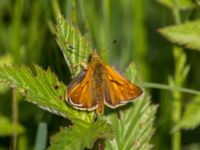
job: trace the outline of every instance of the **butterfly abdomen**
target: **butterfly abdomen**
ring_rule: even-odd
[[[102,114],[104,111],[104,89],[105,84],[104,75],[103,64],[99,62],[100,63],[95,63],[95,66],[92,75],[93,84],[93,88],[94,98],[97,103],[98,106],[97,107],[96,113],[98,114]]]

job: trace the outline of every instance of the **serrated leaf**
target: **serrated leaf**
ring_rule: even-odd
[[[152,146],[149,142],[154,132],[153,126],[153,122],[155,118],[156,106],[152,105],[150,105],[150,98],[148,94],[144,91],[144,94],[134,103],[136,104],[130,104],[130,107],[127,106],[127,109],[126,109],[120,113],[120,117],[116,114],[109,115],[108,118],[111,123],[112,123],[115,136],[113,140],[106,141],[106,149],[109,150],[114,150],[112,149],[119,150],[148,150],[152,148]],[[133,64],[131,64],[127,70],[127,74],[131,80],[132,81],[133,81],[137,78],[135,69],[136,70]]]
[[[112,129],[110,125],[103,121],[99,121],[95,122],[86,127],[84,127],[80,125],[74,125],[70,127],[66,128],[61,128],[61,131],[52,137],[50,145],[49,150],[83,150],[86,148],[90,149],[93,147],[94,143],[97,139],[108,138],[112,138]]]
[[[13,125],[10,119],[4,116],[0,116],[0,136],[9,136],[13,134]],[[17,135],[18,134],[24,133],[25,130],[23,126],[19,124],[16,126]]]
[[[180,122],[175,128],[176,129],[182,128],[183,129],[193,129],[200,125],[200,96],[196,96],[194,100],[188,104],[182,118]]]
[[[86,39],[86,38],[81,35],[78,29],[74,26],[69,21],[67,22],[60,13],[58,10],[57,15],[56,36],[57,42],[62,51],[62,52],[67,63],[69,68],[70,68],[72,75],[73,76],[77,75],[80,72],[81,68],[80,64],[84,62],[85,63],[87,63],[89,54],[90,54],[91,47],[89,43]]]
[[[174,43],[181,44],[179,45],[184,45],[185,47],[197,50],[200,50],[200,20],[196,20],[198,21],[188,22],[184,24],[171,26],[170,27],[166,27],[162,29],[160,29],[161,34],[167,38],[169,40]]]
[[[193,0],[181,0],[177,2],[179,4],[177,4],[179,9],[180,9],[184,10],[193,8],[195,6],[192,1]],[[172,9],[175,7],[174,2],[174,0],[158,0],[159,3],[163,4],[163,5],[168,7]]]
[[[25,67],[15,67],[3,66],[5,67],[0,67],[0,80],[7,82],[10,86],[20,88],[22,93],[25,95],[27,100],[37,105],[43,109],[56,114],[67,118],[74,122],[89,123],[93,121],[93,114],[91,113],[85,112],[81,112],[73,108],[66,103],[64,99],[65,95],[66,88],[64,84],[58,80],[58,79],[55,75],[50,69],[46,71],[37,66],[34,67],[35,71],[35,76],[33,73],[29,68]]]

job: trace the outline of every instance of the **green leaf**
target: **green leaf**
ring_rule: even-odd
[[[61,128],[61,131],[52,137],[50,145],[49,150],[83,150],[86,148],[91,149],[93,146],[96,139],[108,138],[112,138],[112,130],[111,126],[107,123],[103,121],[98,121],[86,127],[79,125],[74,125],[70,127],[66,128]]]
[[[89,43],[86,39],[85,37],[81,36],[79,30],[68,21],[68,22],[63,18],[59,11],[58,10],[57,15],[56,36],[57,42],[62,51],[62,52],[70,70],[73,76],[80,72],[81,68],[80,64],[84,62],[85,63],[87,63],[89,54],[90,54],[91,47]]]
[[[13,61],[13,57],[12,59],[11,55],[3,55],[5,56],[1,56],[0,59],[0,66],[7,65],[11,65]],[[3,83],[0,83],[0,94],[5,93],[8,89],[8,88],[7,84]]]
[[[11,65],[13,63],[13,59],[12,56],[7,54],[8,55],[4,55],[0,57],[0,66],[7,65]]]
[[[200,20],[196,20],[198,21],[188,22],[184,24],[171,26],[170,27],[166,27],[160,30],[161,34],[169,40],[174,43],[181,44],[179,45],[184,45],[185,47],[197,50],[200,50]]]
[[[108,120],[112,123],[114,130],[114,132],[115,136],[113,140],[106,141],[106,148],[107,150],[111,150],[115,149],[116,150],[146,150],[151,149],[152,145],[149,142],[154,132],[153,123],[153,122],[155,118],[155,114],[157,107],[158,106],[151,105],[150,102],[150,98],[148,94],[144,91],[143,95],[133,104],[128,105],[131,107],[128,107],[119,113],[119,117],[117,114],[112,114],[108,116]],[[137,78],[135,66],[132,63],[127,70],[126,75],[130,78],[132,82]]]
[[[195,5],[193,4],[192,0],[182,0],[178,1],[178,4],[177,4],[179,8],[180,9],[184,10],[194,8]],[[158,0],[159,3],[163,4],[163,5],[168,7],[172,9],[175,7],[174,2],[174,0]]]
[[[21,89],[20,91],[25,95],[27,100],[37,105],[43,109],[56,114],[67,118],[78,123],[91,123],[93,120],[93,114],[91,113],[85,112],[81,112],[75,109],[68,105],[65,101],[65,94],[66,88],[64,84],[58,80],[58,79],[53,72],[49,69],[46,71],[37,66],[34,67],[35,75],[33,73],[29,68],[25,67],[15,67],[3,66],[5,67],[0,67],[0,80],[8,82],[10,86],[19,88]]]
[[[200,125],[200,96],[196,96],[194,100],[188,104],[182,118],[180,122],[175,128],[175,130],[180,128],[185,129],[193,129]]]
[[[10,119],[4,116],[0,116],[0,130],[1,128],[0,132],[0,136],[9,136],[13,134],[13,125]],[[25,133],[24,132],[25,130],[23,126],[19,124],[18,124],[16,128],[17,132],[17,134]]]

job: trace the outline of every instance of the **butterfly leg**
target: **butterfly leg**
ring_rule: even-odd
[[[83,63],[85,62],[80,62],[82,63],[72,65],[72,68],[76,68],[80,66],[84,69],[87,70],[88,67],[87,64]]]

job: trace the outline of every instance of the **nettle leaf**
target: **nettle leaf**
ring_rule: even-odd
[[[111,126],[107,123],[103,121],[99,121],[95,122],[86,127],[87,126],[84,127],[80,125],[74,125],[70,127],[66,128],[61,128],[61,131],[52,137],[50,145],[49,150],[83,150],[86,148],[90,149],[93,147],[94,143],[97,139],[108,138],[112,138],[113,134],[112,135],[112,130]]]
[[[195,5],[194,4],[192,1],[193,0],[181,0],[177,2],[178,8],[183,10],[190,9],[194,8]],[[174,2],[174,0],[158,0],[159,3],[163,4],[163,5],[172,9],[175,7]]]
[[[184,24],[171,26],[170,27],[166,27],[162,29],[160,29],[161,34],[167,38],[169,40],[174,43],[175,43],[186,46],[188,48],[194,49],[196,50],[200,50],[200,20],[196,20],[198,21],[188,22]]]
[[[65,95],[66,87],[62,82],[60,82],[53,72],[49,69],[46,71],[37,66],[34,67],[35,75],[29,68],[25,67],[19,67],[3,66],[5,67],[0,67],[0,80],[6,82],[11,86],[15,88],[19,88],[22,90],[20,90],[24,95],[28,101],[37,105],[43,109],[56,114],[67,118],[74,122],[89,123],[93,122],[93,114],[91,113],[85,112],[81,112],[73,108],[66,103],[64,99]]]
[[[86,38],[82,36],[78,29],[74,26],[69,21],[67,22],[60,13],[59,11],[57,14],[57,19],[56,32],[55,30],[57,42],[64,56],[69,68],[70,68],[72,75],[73,76],[77,75],[80,72],[81,68],[80,64],[84,62],[85,63],[87,63],[89,54],[90,54],[91,48],[90,44],[89,43],[86,39]]]
[[[183,129],[193,129],[200,125],[200,96],[196,96],[194,100],[188,104],[182,118],[180,122],[175,128],[176,129],[182,128]]]
[[[150,96],[144,91],[143,95],[133,104],[130,104],[130,107],[120,112],[119,115],[115,114],[112,114],[108,116],[108,120],[112,123],[114,132],[114,139],[112,140],[107,140],[106,143],[106,149],[109,150],[114,150],[112,149],[119,150],[148,150],[152,148],[152,146],[149,142],[154,132],[153,123],[153,122],[155,118],[155,114],[157,107],[158,106],[151,105],[150,102]],[[133,83],[137,77],[134,65],[132,63],[127,70],[126,74]]]

